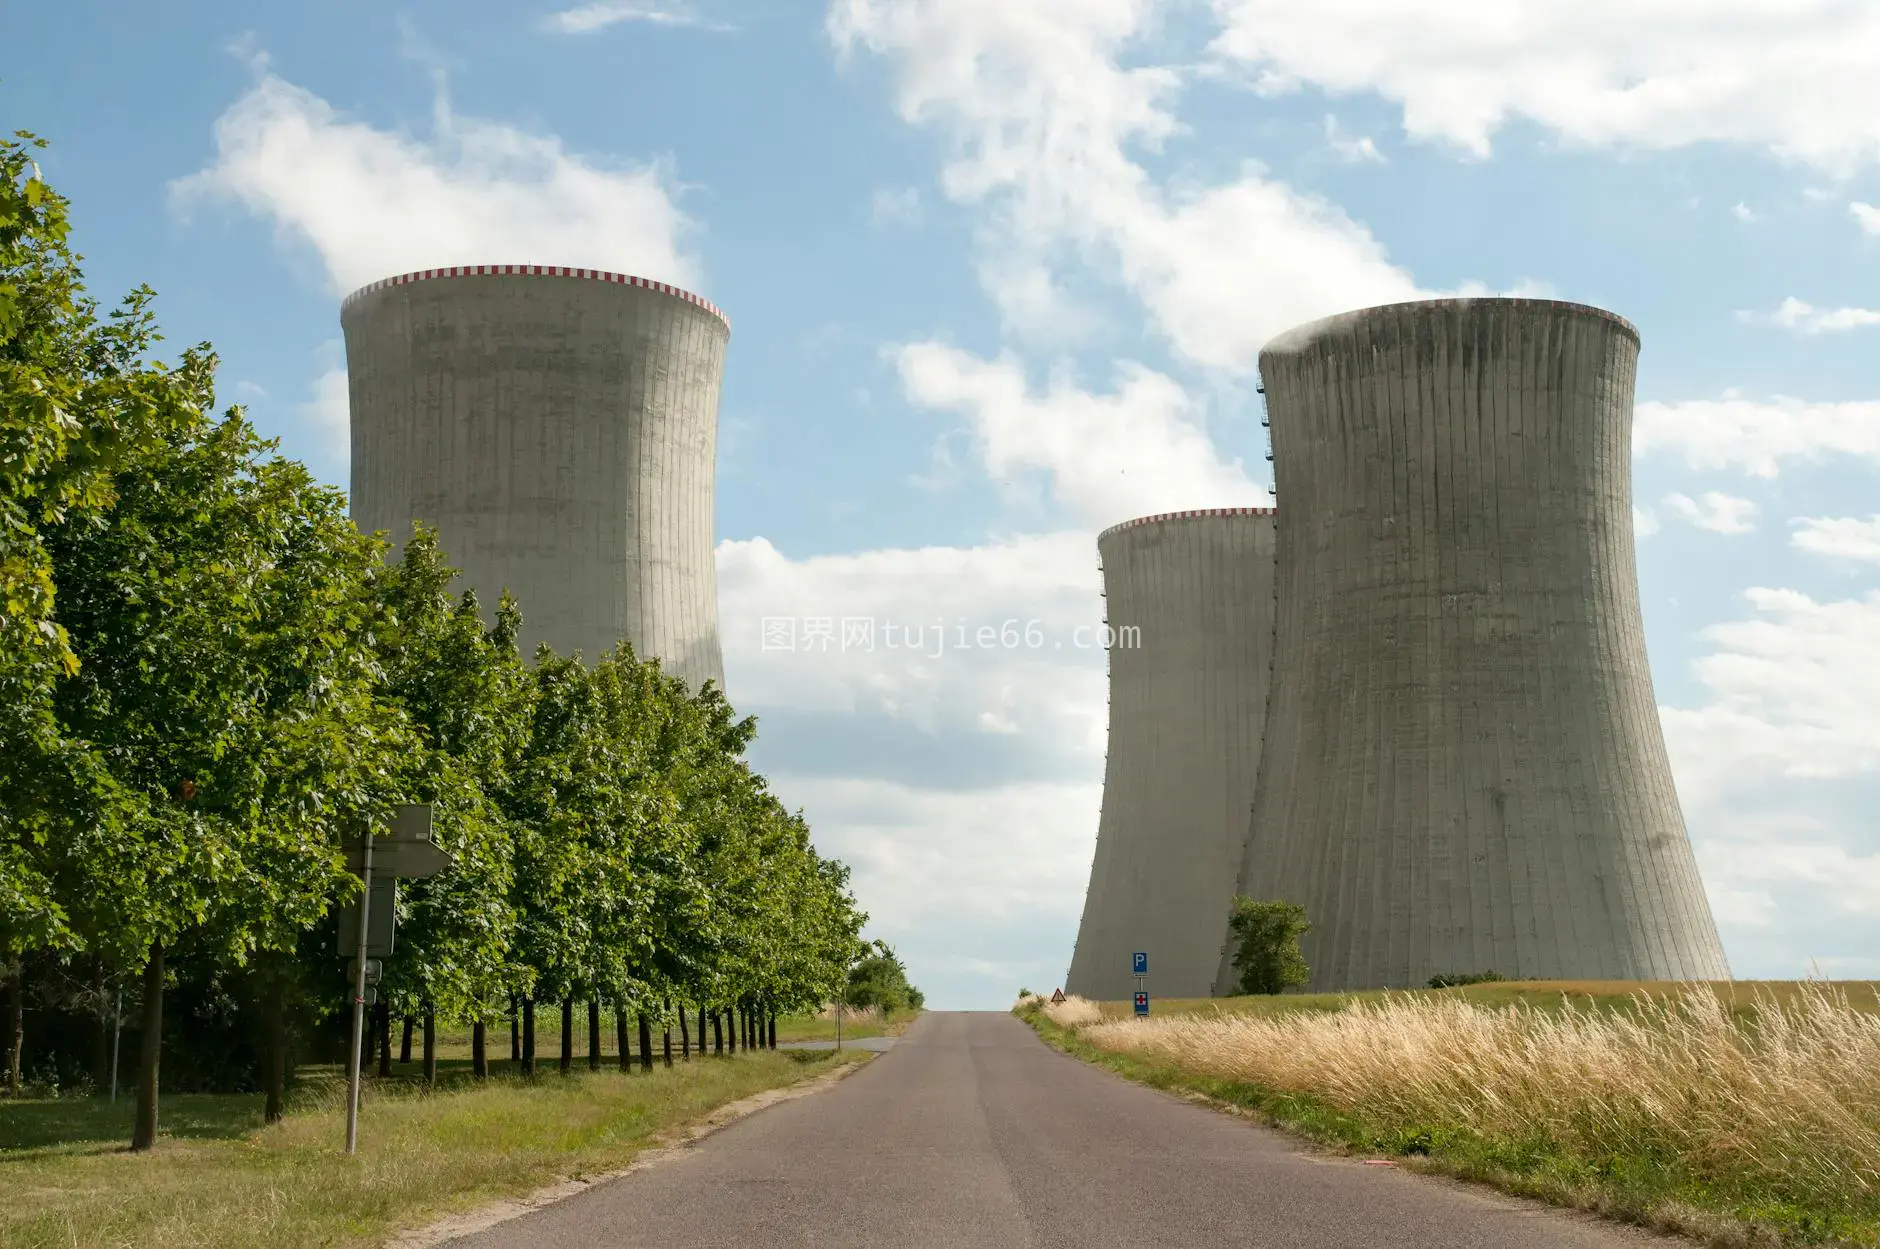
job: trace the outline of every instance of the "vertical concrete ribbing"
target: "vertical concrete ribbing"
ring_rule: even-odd
[[[1392,305],[1333,318],[1281,336],[1262,355],[1283,520],[1278,531],[1278,611],[1274,685],[1241,878],[1243,890],[1304,903],[1316,927],[1304,943],[1317,989],[1418,985],[1436,972],[1493,970],[1525,977],[1683,978],[1729,975],[1673,790],[1644,648],[1630,514],[1630,419],[1638,340],[1630,326],[1599,310],[1547,301],[1482,299]]]
[[[1272,660],[1274,517],[1271,509],[1244,508],[1149,517],[1110,529],[1099,537],[1109,626],[1120,634],[1110,649],[1109,741],[1099,831],[1082,921],[1065,986],[1072,993],[1113,1001],[1131,994],[1130,953],[1150,952],[1152,993],[1179,997],[1208,996],[1219,960],[1257,773]],[[1139,629],[1139,646],[1121,632]]]
[[[591,660],[623,638],[692,685],[723,680],[713,551],[715,430],[728,327],[721,316],[688,295],[593,273],[452,272],[367,286],[342,306],[351,402],[353,515],[363,529],[384,531],[402,545],[415,518],[439,527],[444,553],[490,612],[505,587],[520,600],[525,652],[544,641],[563,654],[578,650]]]

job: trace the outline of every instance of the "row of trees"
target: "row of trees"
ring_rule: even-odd
[[[488,620],[472,594],[455,598],[436,536],[419,528],[395,563],[348,519],[344,498],[258,437],[238,407],[215,415],[215,356],[203,345],[169,368],[150,360],[157,336],[148,288],[101,317],[67,243],[67,204],[40,179],[29,135],[0,146],[0,970],[9,987],[6,1083],[19,1087],[27,963],[94,986],[99,1007],[127,979],[141,1010],[136,1148],[153,1143],[165,987],[179,972],[220,985],[262,1021],[270,1117],[280,1115],[293,1035],[347,1001],[333,917],[358,897],[341,848],[404,802],[430,802],[449,869],[402,889],[397,955],[386,962],[380,1044],[394,1015],[470,1020],[481,1074],[486,1020],[515,1018],[523,1065],[533,1069],[535,1002],[561,1004],[566,1066],[576,1002],[588,1002],[592,1038],[603,1002],[622,1020],[638,1015],[644,1057],[648,1030],[684,1008],[735,1012],[748,1043],[766,1016],[834,998],[865,949],[845,867],[816,854],[801,816],[787,811],[742,757],[754,731],[710,684],[695,692],[624,646],[596,659],[517,651],[520,607],[505,596]]]

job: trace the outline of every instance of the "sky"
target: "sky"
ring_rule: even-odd
[[[1268,501],[1255,360],[1262,341],[1305,320],[1370,304],[1453,292],[1569,298],[1618,311],[1642,330],[1633,479],[1647,642],[1680,796],[1735,975],[1880,977],[1880,75],[1880,8],[1865,0],[731,0],[237,4],[146,6],[68,0],[12,13],[0,73],[4,121],[52,140],[44,173],[75,205],[76,243],[101,298],[151,284],[170,348],[208,339],[221,353],[222,395],[331,483],[346,485],[348,434],[339,299],[372,278],[442,264],[530,262],[616,269],[683,285],[726,309],[733,324],[721,406],[716,553],[729,697],[760,721],[753,759],[853,875],[857,897],[937,1008],[995,1008],[1064,979],[1095,843],[1107,717],[1095,533],[1142,513]],[[764,648],[764,619],[848,618],[1010,633],[1017,645],[811,651]]]

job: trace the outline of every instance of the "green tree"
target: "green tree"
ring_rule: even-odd
[[[897,1009],[919,1009],[923,1000],[921,993],[909,983],[905,967],[889,945],[877,940],[849,972],[846,1000],[849,1005],[859,1007],[874,1007],[880,1009],[885,1020]]]
[[[166,433],[198,422],[203,361],[190,352],[174,372],[144,361],[157,336],[148,306],[153,294],[139,287],[106,319],[85,292],[79,259],[68,247],[68,204],[42,180],[32,154],[45,143],[21,131],[0,144],[0,987],[10,987],[4,1040],[6,1086],[18,1090],[24,956],[28,950],[70,948],[75,942],[54,876],[61,849],[52,842],[72,804],[64,782],[85,764],[71,758],[50,707],[54,685],[79,662],[56,610],[52,557],[41,536],[43,526],[97,515],[112,504],[119,470]]]
[[[1235,943],[1234,966],[1239,973],[1239,991],[1246,994],[1279,994],[1287,988],[1307,983],[1310,973],[1297,941],[1311,928],[1302,905],[1280,901],[1256,901],[1241,894],[1234,898],[1229,922]]]

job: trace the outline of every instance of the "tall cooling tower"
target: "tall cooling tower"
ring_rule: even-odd
[[[602,271],[533,265],[486,265],[427,270],[375,282],[348,296],[342,308],[351,404],[352,511],[357,524],[403,543],[416,519],[438,527],[443,551],[489,611],[505,587],[520,600],[525,655],[543,640],[563,654],[579,649],[590,662],[622,638],[693,686],[722,679],[713,552],[715,438],[728,320],[710,303],[668,285]]]
[[[1150,516],[1113,527],[1098,536],[1109,625],[1109,741],[1097,844],[1081,925],[1066,984],[1068,992],[1102,1000],[1126,999],[1132,993],[1131,954],[1148,952],[1152,996],[1207,997],[1218,966],[1258,768],[1273,650],[1275,517],[1272,509],[1228,508]]]
[[[1313,928],[1303,941],[1314,990],[1420,986],[1435,973],[1495,971],[1516,978],[1727,978],[1729,974],[1675,794],[1642,637],[1631,504],[1631,419],[1639,335],[1625,320],[1591,307],[1539,300],[1461,299],[1386,305],[1315,322],[1280,337],[1261,352],[1280,506],[1276,672],[1240,887],[1247,893],[1305,904]]]

